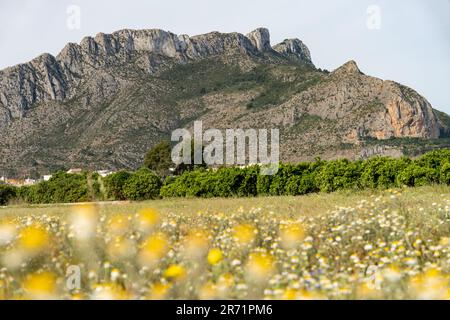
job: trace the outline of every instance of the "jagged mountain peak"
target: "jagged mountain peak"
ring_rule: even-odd
[[[270,33],[268,29],[266,28],[260,27],[249,33],[246,36],[259,51],[265,51],[270,50],[272,49],[270,41]]]
[[[296,38],[292,39],[287,39],[280,43],[274,46],[273,49],[281,54],[287,55],[294,58],[295,60],[304,61],[308,62],[308,63],[312,64],[311,54],[308,48],[301,40]]]
[[[363,74],[360,70],[357,64],[354,60],[351,60],[347,62],[333,71],[334,74]]]

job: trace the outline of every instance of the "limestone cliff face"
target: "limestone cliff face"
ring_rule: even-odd
[[[415,92],[396,83],[389,81],[385,82],[384,93],[384,101],[387,111],[383,114],[387,129],[381,130],[375,136],[382,139],[394,137],[408,137],[431,138],[438,138],[440,133],[438,120],[429,102],[422,98]],[[405,93],[404,90],[410,90],[409,93]]]
[[[400,84],[390,81],[386,81],[365,75],[360,71],[357,65],[354,61],[350,61],[334,71],[331,75],[340,85],[365,95],[366,99],[360,107],[361,111],[367,110],[363,115],[372,115],[367,119],[358,119],[356,123],[360,123],[354,141],[362,137],[367,136],[379,139],[400,138],[406,137],[423,138],[438,138],[440,133],[440,125],[432,107],[429,103],[415,91]],[[354,99],[354,94],[348,97]],[[345,93],[348,89],[340,90]]]
[[[176,128],[190,126],[194,120],[204,120],[204,127],[224,128],[279,128],[281,132],[281,159],[285,161],[311,160],[317,155],[324,158],[368,156],[376,153],[397,154],[402,152],[385,147],[364,146],[366,141],[372,139],[387,141],[391,138],[414,137],[428,139],[450,134],[450,117],[434,110],[427,100],[413,90],[392,81],[385,81],[363,74],[353,60],[329,73],[315,68],[308,47],[300,39],[288,39],[272,47],[269,31],[263,27],[246,34],[213,32],[196,36],[178,35],[158,29],[142,30],[122,30],[109,34],[100,33],[93,37],[86,37],[78,44],[69,42],[56,57],[46,53],[29,62],[8,68],[0,71],[0,149],[0,170],[16,170],[23,169],[47,170],[70,166],[82,167],[87,163],[96,168],[122,169],[137,167],[148,148],[168,136]]]
[[[62,100],[66,98],[69,90],[69,84],[65,73],[61,66],[55,58],[48,54],[44,54],[27,63],[19,65],[0,71],[0,99],[2,108],[0,112],[3,112],[3,121],[0,121],[0,128],[4,127],[10,120],[22,117],[29,108],[33,105],[43,101],[54,100]]]
[[[93,37],[85,37],[80,44],[70,43],[55,57],[49,54],[44,54],[30,62],[22,64],[0,71],[0,129],[12,120],[22,117],[30,107],[41,102],[52,100],[62,100],[73,96],[80,81],[89,76],[95,75],[98,71],[131,64],[145,72],[154,73],[164,66],[168,59],[172,60],[177,63],[185,63],[218,55],[239,53],[251,56],[255,56],[268,51],[273,51],[270,42],[270,35],[268,30],[264,28],[259,28],[245,36],[238,33],[225,34],[216,32],[190,37],[186,35],[178,35],[158,29],[142,30],[122,30],[109,34],[100,33]],[[311,62],[309,51],[300,40],[295,39],[286,41],[273,48],[281,54],[293,55],[300,61]]]
[[[309,50],[303,42],[298,39],[286,39],[281,43],[274,46],[273,49],[281,54],[292,58],[295,60],[307,62],[312,63],[311,55]]]

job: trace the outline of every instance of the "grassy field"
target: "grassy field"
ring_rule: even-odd
[[[303,196],[225,199],[180,199],[130,203],[126,202],[70,205],[16,206],[0,208],[0,299],[26,298],[99,299],[171,299],[178,298],[201,299],[229,298],[280,299],[437,299],[450,298],[450,187],[436,186],[400,190],[344,192]]]

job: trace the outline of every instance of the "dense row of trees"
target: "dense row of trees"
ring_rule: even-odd
[[[0,205],[16,200],[31,203],[46,203],[75,202],[97,200],[146,200],[162,197],[242,197],[264,195],[300,195],[315,192],[331,192],[344,189],[383,188],[410,186],[408,187],[436,184],[450,184],[450,150],[443,149],[428,153],[417,159],[404,158],[396,159],[384,157],[376,157],[362,161],[353,161],[343,160],[325,161],[318,159],[313,162],[293,164],[281,164],[277,174],[272,176],[260,175],[258,165],[245,168],[225,167],[213,170],[202,167],[184,168],[183,172],[173,176],[168,175],[167,166],[151,169],[153,164],[157,166],[158,157],[146,162],[146,166],[134,172],[121,171],[102,178],[96,174],[89,173],[77,174],[57,173],[48,181],[44,181],[32,186],[17,188],[0,184]],[[157,154],[165,154],[159,150]],[[159,171],[161,175],[155,173]]]
[[[161,189],[160,195],[164,197],[183,197],[187,196],[208,197],[250,196],[265,195],[300,195],[315,192],[331,192],[344,189],[385,188],[408,186],[410,187],[434,184],[450,184],[450,150],[445,149],[431,152],[415,160],[407,158],[394,159],[385,157],[377,157],[363,161],[354,161],[342,160],[326,161],[318,160],[311,162],[294,165],[288,164],[281,164],[277,174],[272,176],[264,176],[259,174],[259,168],[256,166],[243,169],[235,168],[221,168],[216,171],[200,170],[186,173],[172,180],[167,181]]]

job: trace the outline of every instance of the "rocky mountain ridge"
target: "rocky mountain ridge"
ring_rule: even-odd
[[[162,58],[170,58],[180,63],[185,63],[225,53],[242,53],[253,56],[265,51],[274,51],[291,56],[301,61],[312,63],[308,48],[298,39],[287,40],[271,49],[269,31],[264,28],[260,28],[244,36],[238,33],[222,34],[217,32],[191,37],[184,35],[179,36],[169,32],[157,29],[143,30],[131,30],[127,29],[108,34],[100,33],[93,37],[85,37],[80,44],[70,43],[55,57],[49,54],[43,54],[29,62],[0,71],[0,105],[4,113],[0,117],[0,128],[10,121],[22,117],[30,107],[36,104],[52,100],[62,100],[72,97],[81,79],[99,68],[106,68],[111,65],[118,65],[132,63],[145,72],[153,73],[164,63],[160,63]],[[136,61],[132,61],[137,53],[148,53]]]
[[[434,110],[427,100],[413,90],[392,81],[385,81],[363,74],[353,60],[330,73],[315,68],[308,47],[300,39],[288,39],[276,45],[271,46],[269,30],[260,28],[248,34],[214,32],[196,36],[178,35],[158,29],[142,30],[122,30],[109,34],[100,33],[93,37],[86,37],[78,44],[70,43],[55,57],[46,53],[28,62],[0,71],[0,146],[3,156],[0,162],[0,171],[32,171],[41,172],[72,166],[118,169],[138,166],[146,149],[168,136],[174,128],[191,126],[194,120],[202,120],[205,127],[224,128],[281,128],[281,156],[284,161],[308,160],[316,156],[327,158],[345,157],[356,158],[368,154],[401,154],[401,149],[387,145],[390,139],[407,139],[411,138],[428,140],[449,136],[448,116]],[[371,147],[366,144],[380,141],[384,146]]]

